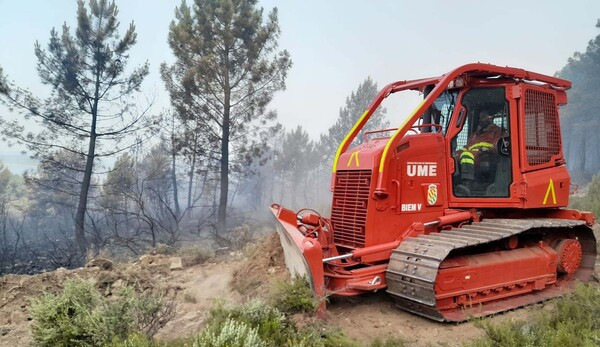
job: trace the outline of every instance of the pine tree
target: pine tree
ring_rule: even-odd
[[[574,178],[584,181],[589,181],[594,175],[600,171],[600,146],[594,145],[600,141],[600,137],[597,130],[600,126],[600,121],[597,116],[600,109],[600,100],[597,95],[600,90],[600,34],[593,39],[589,41],[586,51],[582,53],[576,52],[573,56],[557,75],[573,82],[573,86],[568,92],[569,102],[561,111],[561,117],[563,141],[563,145],[568,167]],[[600,19],[595,27],[600,28]]]
[[[326,133],[321,135],[320,140],[318,145],[321,165],[327,170],[331,169],[333,162],[333,158],[339,145],[376,96],[379,90],[377,84],[368,76],[358,87],[356,91],[354,91],[347,97],[345,106],[340,109],[339,116],[334,125],[330,127]],[[369,121],[353,141],[352,145],[356,145],[363,142],[363,134],[367,131],[389,128],[389,123],[385,117],[386,112],[386,108],[379,108],[371,117]]]
[[[201,146],[208,149],[207,160],[216,162],[220,187],[217,222],[217,231],[226,231],[226,222],[230,173],[232,165],[248,156],[259,157],[273,127],[276,114],[268,111],[267,107],[275,92],[285,88],[285,79],[292,62],[287,51],[277,52],[277,43],[280,32],[276,8],[271,11],[263,23],[263,10],[256,7],[258,0],[196,0],[191,8],[184,2],[176,9],[175,18],[170,27],[169,42],[177,61],[173,66],[162,65],[161,72],[174,106],[180,113],[196,119],[200,124],[194,129],[202,135]]]
[[[314,144],[310,139],[308,134],[299,124],[296,129],[290,131],[285,134],[281,147],[277,154],[274,164],[274,169],[281,177],[283,183],[282,188],[285,193],[283,198],[287,200],[280,203],[289,203],[292,208],[300,208],[298,204],[300,192],[303,192],[303,203],[307,203],[307,186],[310,173],[314,168],[314,159]]]
[[[13,109],[22,112],[25,119],[11,120],[6,116],[0,120],[1,133],[14,142],[22,144],[35,156],[45,162],[52,161],[54,152],[61,150],[83,158],[85,165],[83,169],[61,165],[66,169],[81,173],[81,180],[78,185],[78,201],[75,215],[74,232],[80,252],[84,255],[88,247],[84,230],[89,191],[95,169],[95,159],[119,153],[132,145],[124,139],[133,134],[141,136],[140,131],[150,128],[151,122],[146,116],[146,111],[139,112],[134,109],[133,95],[140,90],[140,86],[149,70],[147,63],[127,73],[126,68],[129,52],[136,42],[135,25],[131,23],[122,38],[118,33],[117,5],[106,0],[90,0],[87,9],[83,1],[78,0],[77,26],[73,33],[65,23],[62,28],[62,32],[52,29],[49,42],[45,49],[38,43],[34,46],[38,63],[37,70],[43,84],[51,88],[51,97],[41,101],[29,92],[6,82],[6,78],[0,76],[0,95],[3,102]],[[29,123],[24,120],[36,122],[41,130]],[[103,147],[101,141],[111,142],[109,146]]]

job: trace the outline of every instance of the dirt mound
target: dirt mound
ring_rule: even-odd
[[[283,256],[283,250],[280,244],[279,237],[275,232],[264,237],[264,239],[246,250],[246,259],[242,262],[234,269],[231,283],[231,287],[247,298],[258,297],[262,296],[270,290],[270,285],[275,281],[289,278],[289,273],[286,268]]]
[[[107,297],[124,286],[129,286],[140,292],[159,289],[164,290],[176,303],[176,317],[158,333],[157,337],[170,338],[181,337],[182,332],[192,334],[200,329],[205,317],[215,300],[223,300],[229,302],[240,302],[240,296],[229,288],[232,269],[238,266],[236,259],[220,263],[207,263],[182,269],[172,264],[182,263],[163,255],[145,255],[136,263],[115,265],[111,267],[103,266],[93,266],[71,270],[62,269],[37,275],[8,275],[0,277],[0,346],[15,345],[30,345],[32,341],[30,332],[31,320],[29,309],[31,302],[42,296],[63,291],[65,280],[78,278],[92,282]]]

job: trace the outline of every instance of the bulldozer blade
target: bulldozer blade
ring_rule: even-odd
[[[277,222],[277,230],[284,253],[285,264],[293,278],[295,276],[305,277],[308,281],[315,294],[319,297],[324,297],[324,278],[322,248],[320,243],[316,239],[304,236],[297,228],[297,222],[296,213],[290,210],[284,208],[274,203],[270,208]]]

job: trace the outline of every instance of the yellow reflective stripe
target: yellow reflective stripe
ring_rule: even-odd
[[[349,168],[353,158],[355,158],[356,167],[359,167],[359,155],[358,157],[359,151],[355,151],[357,152],[352,153],[348,161],[347,166]]]
[[[479,142],[481,143],[477,143],[469,147],[469,150],[472,150],[476,148],[483,147],[490,148],[494,148],[494,145],[490,143],[484,142]]]
[[[379,170],[380,174],[383,170],[388,151],[390,147],[397,135],[401,132],[408,122],[410,120],[414,117],[417,111],[421,108],[424,103],[426,99],[423,99],[419,105],[415,108],[411,114],[402,124],[392,136],[388,141],[385,147],[380,160]]]
[[[362,121],[369,111],[368,109],[364,111],[364,112],[359,119],[354,125],[350,131],[343,140],[340,144],[336,152],[332,169],[332,172],[335,173],[336,171],[338,161],[341,154],[342,149],[346,143],[349,139],[350,136],[355,130]]]
[[[468,158],[474,159],[475,157],[472,153],[465,151],[463,152],[462,152],[460,156],[461,158],[466,157],[470,157]]]
[[[470,164],[474,165],[474,160],[469,158],[462,158],[460,162],[462,164]]]

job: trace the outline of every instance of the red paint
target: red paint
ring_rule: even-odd
[[[536,245],[532,247],[453,258],[442,263],[436,284],[436,298],[438,308],[448,309],[495,300],[515,295],[543,289],[547,286],[556,282],[557,260],[557,253],[550,247],[546,245]]]
[[[552,218],[582,220],[591,225],[595,222],[592,213],[566,209],[571,183],[565,163],[560,136],[558,106],[567,103],[566,90],[572,86],[569,81],[520,69],[478,63],[465,65],[439,77],[391,83],[381,90],[343,147],[331,180],[333,193],[331,219],[308,214],[299,223],[294,212],[275,205],[272,210],[288,237],[303,256],[317,294],[356,295],[386,287],[385,270],[391,253],[406,237],[437,232],[448,227],[485,218]],[[443,264],[436,287],[438,306],[448,308],[448,317],[452,316],[452,311],[467,303],[488,303],[485,309],[495,313],[505,307],[495,301],[502,298],[515,297],[514,302],[527,302],[526,298],[539,292],[550,293],[553,285],[568,287],[561,273],[573,274],[578,268],[582,250],[580,243],[566,235],[559,239],[533,245],[521,243],[517,237],[508,239],[495,250],[488,250],[480,254],[449,259]],[[456,164],[451,142],[461,130],[460,113],[466,109],[461,100],[472,88],[501,88],[504,93],[510,136],[510,183],[506,197],[458,197],[453,191],[453,175]],[[392,140],[375,136],[359,146],[349,149],[349,145],[384,99],[393,93],[411,89],[423,91],[430,84],[435,85],[413,116]],[[445,133],[422,133],[418,131],[428,125],[413,125],[416,121],[450,83],[459,80],[464,86],[459,90],[456,104]],[[321,259],[342,254],[353,254],[350,259],[336,260],[323,264]],[[382,161],[382,156],[389,141],[389,149]],[[366,133],[379,134],[380,130]],[[385,165],[380,173],[381,162]]]

